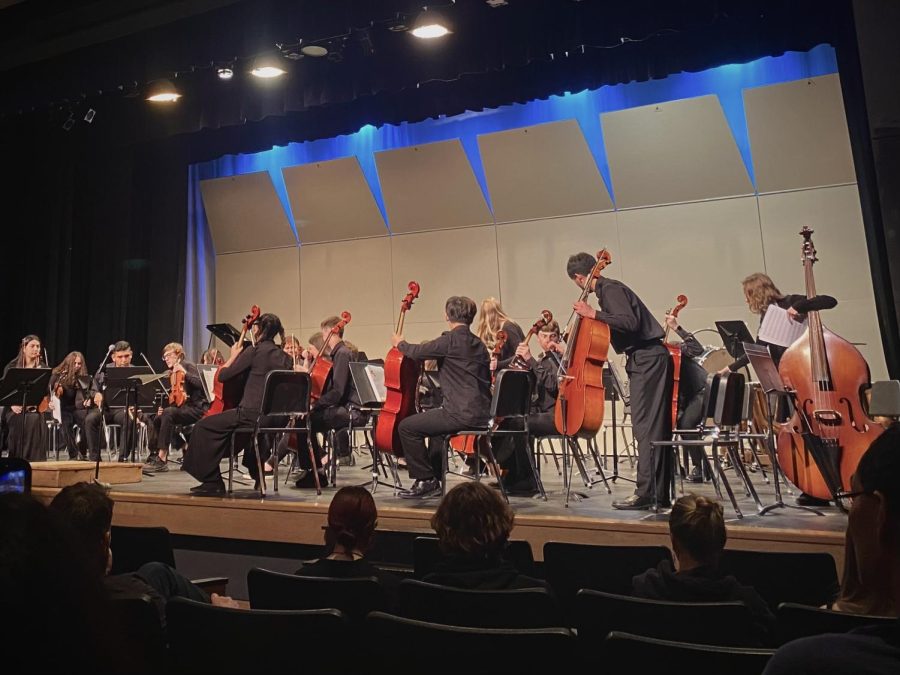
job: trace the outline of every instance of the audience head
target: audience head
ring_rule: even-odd
[[[372,495],[364,487],[348,486],[340,489],[335,495],[329,507],[325,533],[326,545],[331,553],[337,546],[347,553],[355,551],[365,554],[370,547],[377,523],[377,509]]]
[[[85,550],[91,570],[97,577],[101,577],[107,573],[111,567],[110,537],[113,508],[113,501],[108,495],[106,489],[97,484],[81,482],[64,488],[55,496],[50,505],[50,510],[71,526]]]
[[[724,549],[727,538],[722,505],[713,499],[693,494],[689,494],[678,499],[673,505],[669,519],[670,533],[674,551],[679,563],[679,571],[701,566],[716,566]]]
[[[756,314],[763,314],[768,306],[784,298],[783,294],[779,290],[769,276],[763,273],[753,273],[745,278],[742,282],[742,285],[746,301],[750,311]]]
[[[264,313],[254,322],[254,327],[258,341],[273,341],[276,336],[280,337],[280,342],[284,343],[284,330],[280,319],[277,315],[270,313]]]
[[[448,298],[445,304],[445,310],[446,320],[451,323],[463,324],[469,326],[473,323],[477,310],[476,305],[472,299],[462,296],[453,296]]]
[[[452,489],[445,495],[430,523],[438,535],[440,549],[444,555],[475,558],[489,558],[500,557],[506,546],[515,521],[513,511],[498,492],[477,481],[463,483]]]
[[[115,367],[123,367],[130,366],[132,362],[133,354],[132,348],[129,342],[121,340],[114,344],[111,358],[112,362]]]

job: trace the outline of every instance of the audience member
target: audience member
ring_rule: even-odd
[[[849,590],[858,607],[898,616],[900,605],[900,425],[893,425],[873,442],[860,461],[852,481],[852,491],[843,498],[850,502],[847,543],[853,550],[847,554],[855,564],[856,577]],[[805,638],[788,643],[778,650],[764,672],[769,675],[815,673],[862,673],[883,674],[900,672],[900,617],[892,625],[861,628],[845,634],[830,634]]]
[[[678,499],[673,506],[669,519],[670,535],[678,569],[674,570],[670,561],[664,559],[655,569],[651,569],[633,578],[633,595],[643,598],[679,602],[717,602],[738,600],[747,605],[754,617],[761,645],[770,642],[773,634],[775,619],[765,602],[753,588],[741,584],[732,576],[723,575],[719,570],[719,562],[727,537],[722,506],[715,500],[690,493]]]
[[[444,497],[431,521],[439,540],[439,548],[444,557],[423,580],[430,583],[473,590],[496,590],[530,588],[549,588],[546,582],[523,575],[503,556],[515,521],[513,511],[497,492],[479,482],[465,482],[449,491]]]

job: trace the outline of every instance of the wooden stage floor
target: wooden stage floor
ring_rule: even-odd
[[[177,535],[261,542],[314,545],[320,544],[329,502],[337,488],[325,488],[318,498],[313,490],[294,488],[291,482],[284,486],[284,472],[280,471],[279,493],[270,493],[265,500],[260,499],[246,486],[235,485],[243,497],[206,498],[190,496],[189,488],[197,483],[176,464],[170,461],[170,472],[144,477],[140,483],[113,486],[111,495],[116,501],[114,524],[129,526],[164,526]],[[517,518],[512,538],[530,541],[537,560],[542,559],[542,547],[547,540],[608,545],[669,545],[666,513],[616,511],[610,506],[613,499],[627,497],[633,490],[632,484],[621,478],[613,486],[609,496],[601,482],[586,491],[576,475],[574,485],[589,498],[564,504],[562,481],[551,461],[541,468],[549,500],[510,497]],[[757,515],[755,503],[741,491],[732,472],[727,472],[745,517],[738,519],[729,502],[725,502],[729,548],[778,551],[824,551],[834,555],[839,571],[842,567],[846,516],[833,506],[822,509],[824,517],[795,509],[777,509],[764,516]],[[410,501],[396,498],[389,487],[379,486],[374,494],[379,512],[378,530],[431,533],[429,521],[438,503],[436,499]],[[356,456],[356,466],[340,466],[337,486],[362,484],[372,481],[366,453]],[[774,501],[774,490],[758,472],[751,475],[764,505]],[[711,496],[716,495],[712,484],[684,484],[684,490]],[[620,463],[621,477],[633,479],[634,473],[627,460]],[[34,488],[36,494],[48,500],[56,492],[56,488]],[[400,474],[405,486],[411,483],[403,470]],[[450,476],[451,486],[465,478]],[[793,503],[794,496],[785,492],[785,502]]]

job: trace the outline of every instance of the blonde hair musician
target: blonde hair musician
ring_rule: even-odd
[[[493,297],[488,297],[482,301],[475,333],[491,354],[497,341],[497,335],[500,330],[505,331],[507,335],[506,341],[496,361],[492,357],[491,370],[496,371],[508,367],[515,355],[516,349],[524,339],[524,334],[520,326],[509,318],[503,309],[500,301]]]

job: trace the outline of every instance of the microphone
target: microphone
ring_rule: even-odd
[[[813,311],[829,310],[837,306],[838,302],[834,297],[826,295],[819,295],[802,300],[796,303],[793,307],[798,313],[803,314]]]
[[[115,346],[114,344],[110,344],[108,347],[108,353],[114,352]]]

